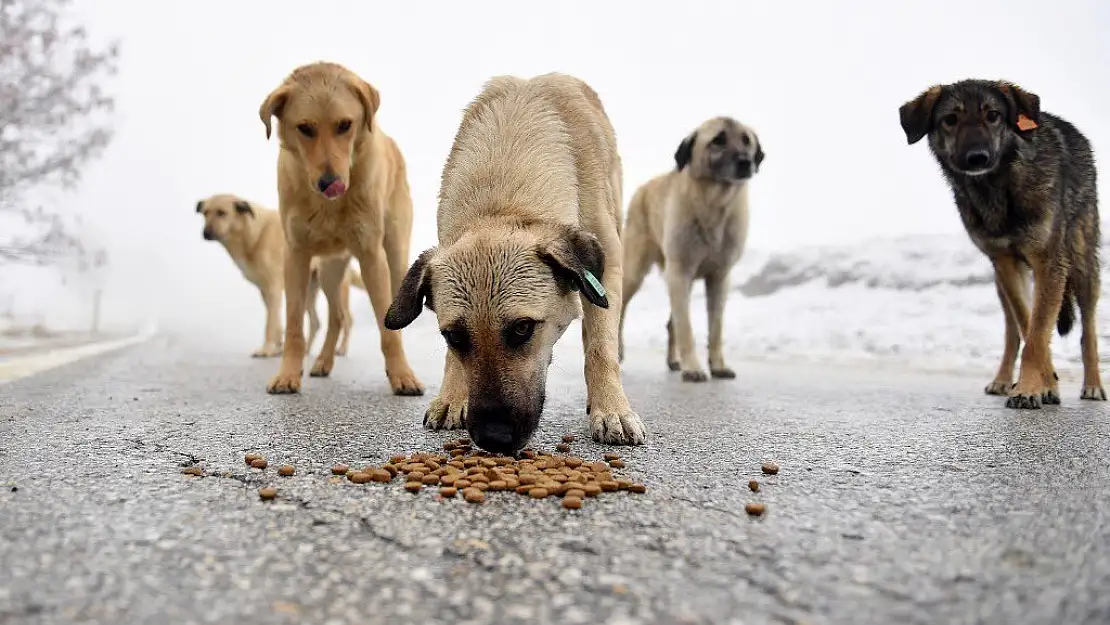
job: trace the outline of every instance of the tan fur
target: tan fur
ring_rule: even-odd
[[[280,309],[284,290],[284,260],[286,247],[278,211],[266,208],[232,194],[216,194],[198,202],[196,211],[204,216],[205,233],[223,246],[245,278],[259,289],[266,309],[266,326],[263,346],[252,353],[252,357],[273,357],[281,354],[283,345]],[[346,354],[353,322],[348,302],[348,295],[351,284],[365,291],[361,278],[349,267],[340,288],[343,301],[340,309],[342,338],[336,353],[341,356]],[[305,348],[311,348],[320,325],[316,304],[319,287],[318,273],[319,259],[313,258],[311,275],[306,294],[306,310],[309,317],[310,331]],[[237,210],[237,204],[250,210]]]
[[[281,145],[278,166],[279,211],[288,248],[285,266],[286,284],[308,286],[311,257],[320,255],[320,282],[329,303],[329,324],[323,348],[309,374],[320,377],[329,375],[334,363],[340,300],[339,286],[351,255],[358,259],[361,273],[378,324],[387,377],[395,395],[422,395],[423,387],[407,361],[400,332],[385,329],[383,319],[406,269],[413,216],[405,163],[397,144],[381,129],[375,118],[381,98],[375,88],[350,70],[334,63],[318,62],[296,68],[263,102],[258,111],[269,138],[272,117],[278,119],[277,132]],[[303,333],[304,289],[291,289],[286,296],[286,344],[279,373],[267,384],[269,393],[299,393],[305,352]],[[317,186],[324,175],[337,177],[347,189],[341,196],[328,200]],[[309,136],[301,128],[312,130]]]
[[[683,381],[700,382],[709,379],[696,358],[689,309],[689,298],[694,280],[705,281],[709,332],[709,366],[712,377],[731,379],[736,376],[723,357],[723,321],[731,268],[741,259],[746,241],[749,217],[747,183],[764,158],[758,137],[751,129],[730,118],[717,117],[706,121],[681,143],[675,155],[676,169],[653,178],[636,190],[630,202],[624,238],[624,278],[620,352],[623,360],[623,329],[629,303],[654,265],[661,266],[669,293],[671,316],[667,324],[668,340],[667,362],[670,369],[683,371]],[[751,162],[751,171],[746,174],[736,172],[737,162]]]
[[[465,112],[443,172],[437,217],[438,246],[423,252],[410,269],[386,319],[390,327],[403,327],[415,320],[426,300],[449,344],[442,389],[425,414],[425,425],[431,429],[467,427],[477,445],[492,451],[509,452],[525,445],[541,415],[548,367],[554,345],[572,321],[581,316],[585,358],[586,404],[593,439],[606,443],[643,444],[646,432],[623,391],[617,354],[617,330],[621,298],[621,168],[614,131],[595,92],[583,82],[568,75],[548,74],[528,79],[500,75],[490,80]],[[608,299],[585,292],[587,269],[604,284]]]

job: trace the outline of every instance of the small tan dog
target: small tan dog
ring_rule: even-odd
[[[683,381],[701,382],[709,379],[696,358],[689,308],[689,299],[694,280],[703,279],[705,283],[709,325],[708,337],[710,374],[716,378],[733,379],[736,373],[725,363],[722,344],[723,320],[731,268],[740,260],[746,242],[749,217],[747,183],[758,170],[765,156],[756,132],[729,117],[715,117],[703,123],[680,143],[675,155],[676,169],[650,180],[637,189],[630,202],[624,240],[624,297],[620,326],[620,353],[623,361],[623,327],[628,304],[653,266],[660,264],[669,293],[671,316],[667,324],[668,342],[667,365],[673,372],[681,369]]]
[[[621,166],[614,132],[596,93],[582,81],[566,75],[548,74],[527,80],[508,76],[493,77],[467,108],[443,171],[437,218],[439,245],[422,253],[409,270],[385,320],[388,328],[401,329],[416,320],[424,304],[435,313],[448,347],[442,389],[425,414],[424,424],[430,429],[466,427],[477,445],[494,453],[512,453],[524,447],[538,425],[544,404],[546,379],[554,345],[572,321],[582,315],[587,409],[593,439],[606,443],[643,444],[646,431],[623,391],[617,352],[617,334],[621,293]]]
[[[386,372],[394,395],[423,395],[424,389],[407,361],[400,332],[386,329],[383,320],[405,273],[413,219],[412,206],[404,160],[395,142],[381,130],[376,120],[380,99],[378,91],[357,75],[336,63],[318,62],[298,67],[263,100],[258,113],[270,138],[272,117],[277,119],[281,147],[278,162],[279,213],[288,249],[285,262],[286,302],[286,343],[279,372],[267,383],[269,393],[297,393],[301,387],[305,350],[303,319],[312,258],[320,255],[319,280],[329,304],[329,324],[323,347],[309,375],[320,377],[329,375],[334,365],[334,346],[339,324],[339,288],[352,253],[357,259],[379,328]]]
[[[217,194],[197,202],[196,212],[203,215],[205,223],[202,235],[205,240],[216,241],[223,246],[245,278],[259,289],[267,312],[264,345],[253,353],[253,357],[272,357],[282,354],[282,334],[281,307],[284,288],[284,260],[286,245],[282,232],[278,211],[262,207],[232,194]],[[353,320],[349,305],[349,291],[351,284],[365,291],[361,278],[353,268],[348,268],[340,288],[341,338],[335,354],[342,356],[347,352]],[[311,348],[320,326],[316,303],[319,287],[318,272],[319,260],[314,257],[306,298],[310,329],[306,345]]]

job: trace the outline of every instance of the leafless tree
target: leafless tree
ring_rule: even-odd
[[[85,166],[103,152],[113,136],[109,118],[115,100],[103,90],[104,81],[117,72],[118,43],[114,42],[99,50],[94,50],[83,27],[69,25],[67,12],[73,0],[0,0],[0,216],[23,219],[33,234],[0,242],[0,262],[50,264],[62,257],[96,254],[82,243],[78,223],[54,210],[28,205],[29,191],[44,187],[72,188],[80,179]]]

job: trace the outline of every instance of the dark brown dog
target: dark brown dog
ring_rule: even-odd
[[[1039,408],[1044,404],[1060,404],[1058,383],[1050,352],[1053,321],[1062,337],[1072,329],[1077,304],[1081,315],[1084,377],[1081,399],[1107,400],[1099,372],[1095,307],[1100,293],[1099,232],[1095,165],[1091,145],[1074,125],[1040,109],[1040,97],[1006,81],[964,80],[952,84],[933,86],[899,108],[901,124],[910,145],[927,136],[930,148],[954,194],[956,206],[971,240],[994,264],[997,290],[1005,316],[1005,348],[996,377],[984,390],[989,394],[1009,394],[1006,405],[1011,408]],[[1029,269],[1033,270],[1034,292],[1031,313],[1026,302]],[[1015,362],[1022,339],[1020,375],[1015,386],[1012,382]]]

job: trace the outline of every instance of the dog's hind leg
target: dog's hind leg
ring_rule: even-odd
[[[1092,272],[1088,266],[1088,271],[1081,275],[1074,270],[1072,276],[1074,281],[1075,295],[1080,312],[1082,328],[1081,343],[1084,377],[1081,399],[1107,401],[1107,394],[1103,387],[1099,367],[1098,338],[1096,322],[1097,306],[1100,290],[1100,278],[1098,268],[1096,264]]]
[[[698,363],[694,342],[692,325],[690,317],[690,298],[693,282],[690,275],[682,270],[680,263],[668,262],[664,270],[665,280],[667,284],[671,308],[671,319],[668,325],[669,343],[673,343],[677,350],[677,357],[682,373],[682,380],[688,382],[704,382],[708,380],[708,376]]]
[[[261,294],[267,313],[265,332],[265,340],[262,348],[252,353],[252,357],[261,358],[273,357],[282,354],[282,332],[281,321],[282,289],[280,284],[271,284],[261,289]]]
[[[1031,258],[1034,276],[1034,300],[1025,343],[1021,355],[1021,367],[1017,384],[1007,399],[1006,406],[1010,408],[1025,408],[1038,409],[1044,404],[1059,404],[1060,400],[1057,382],[1051,356],[1051,338],[1063,301],[1068,274],[1067,260],[1056,250],[1051,249],[1039,257]]]
[[[309,284],[306,292],[305,309],[309,319],[309,326],[308,337],[306,341],[306,353],[311,353],[312,348],[320,327],[320,321],[317,308],[317,301],[320,288],[318,270],[313,270],[310,274]]]
[[[1022,338],[1028,323],[1029,314],[1025,294],[1029,276],[1012,256],[1004,256],[994,259],[996,291],[1002,308],[1004,319],[1004,351],[994,380],[984,388],[984,393],[992,395],[1008,395],[1013,386],[1013,376]]]
[[[625,320],[629,303],[632,298],[640,288],[646,276],[650,271],[659,254],[646,232],[640,232],[643,226],[637,222],[631,222],[627,225],[624,237],[623,249],[624,261],[623,266],[624,274],[622,280],[622,301],[618,335],[618,359],[623,363],[624,355],[624,332]]]
[[[340,340],[336,353],[339,356],[346,356],[349,346],[350,336],[353,323],[353,319],[350,307],[350,290],[351,286],[349,278],[345,277],[341,283],[339,289],[341,325],[340,330],[342,338]]]
[[[337,342],[342,322],[342,318],[340,298],[340,288],[349,259],[341,258],[322,259],[319,269],[319,281],[327,302],[328,312],[328,322],[327,329],[321,350],[310,372],[311,377],[327,377],[333,369]]]
[[[722,271],[706,277],[705,281],[708,322],[708,344],[710,373],[712,377],[722,379],[733,379],[737,376],[734,371],[726,365],[723,354],[723,321],[729,283],[729,275],[727,271]]]

